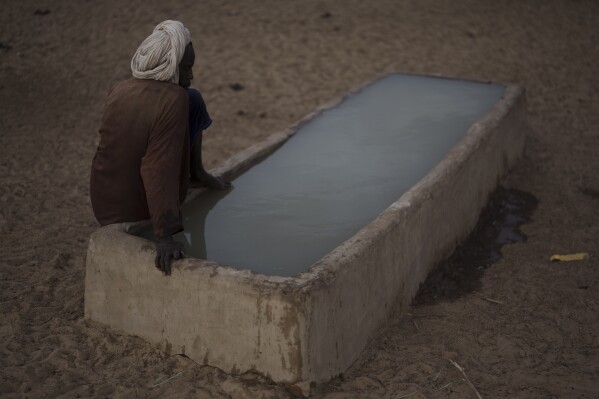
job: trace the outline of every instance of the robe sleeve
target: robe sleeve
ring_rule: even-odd
[[[189,136],[188,107],[188,95],[181,89],[181,95],[164,106],[163,110],[152,127],[148,140],[147,150],[141,162],[140,172],[145,191],[154,233],[156,239],[164,238],[183,230],[182,220],[180,210],[180,190],[182,157],[184,153],[185,143]]]

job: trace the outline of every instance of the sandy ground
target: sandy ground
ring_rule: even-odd
[[[475,398],[475,393],[448,359],[458,362],[483,398],[599,398],[599,147],[599,1],[558,1],[308,0],[302,1],[248,0],[96,1],[4,0],[0,13],[0,397],[105,397],[292,398],[293,391],[255,375],[231,376],[215,368],[202,367],[181,356],[166,357],[139,338],[118,335],[97,324],[83,320],[84,266],[87,238],[96,227],[89,202],[88,179],[104,99],[110,85],[129,76],[129,61],[136,47],[161,19],[180,19],[190,28],[198,57],[194,71],[215,122],[207,133],[205,158],[212,167],[238,151],[287,126],[320,105],[390,70],[517,83],[526,87],[529,101],[526,154],[503,185],[535,195],[539,202],[530,222],[522,227],[528,241],[503,247],[504,258],[484,272],[479,290],[459,298],[413,307],[405,315],[394,315],[344,376],[318,388],[314,398]],[[550,254],[588,252],[589,260],[551,264]],[[161,376],[177,376],[156,388],[148,388]],[[232,83],[242,84],[244,91],[231,90]]]

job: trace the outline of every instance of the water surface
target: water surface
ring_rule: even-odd
[[[306,124],[280,149],[234,181],[235,188],[227,193],[211,192],[183,208],[185,231],[175,237],[185,244],[187,252],[195,257],[217,261],[222,264],[256,271],[268,275],[291,276],[302,272],[371,221],[430,171],[464,135],[471,125],[486,114],[501,99],[505,86],[436,78],[399,75],[391,75],[380,80],[348,98],[339,105],[319,115]]]

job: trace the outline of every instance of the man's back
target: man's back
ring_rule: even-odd
[[[156,236],[167,236],[181,229],[179,207],[187,192],[189,164],[188,96],[184,89],[174,83],[133,78],[115,85],[108,96],[100,130],[100,142],[92,164],[90,187],[90,194],[95,216],[102,225],[147,219],[151,216]]]

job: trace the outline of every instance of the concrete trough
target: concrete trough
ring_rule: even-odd
[[[356,359],[393,310],[406,308],[431,269],[447,257],[475,226],[480,212],[502,177],[522,154],[524,146],[525,95],[522,87],[506,85],[503,97],[483,118],[473,124],[461,140],[428,174],[371,222],[304,272],[292,277],[269,276],[204,260],[189,258],[176,262],[171,277],[164,277],[154,266],[154,246],[150,241],[135,235],[147,228],[148,222],[119,224],[102,227],[92,234],[87,254],[85,290],[85,317],[160,345],[169,353],[182,353],[200,363],[215,366],[234,374],[255,370],[278,382],[296,384],[305,390],[312,383],[325,381],[345,371]],[[262,142],[234,156],[213,172],[233,180],[278,149],[308,121],[340,102],[338,101],[320,108],[284,132],[272,135]],[[190,192],[188,201],[203,193],[200,189]]]

